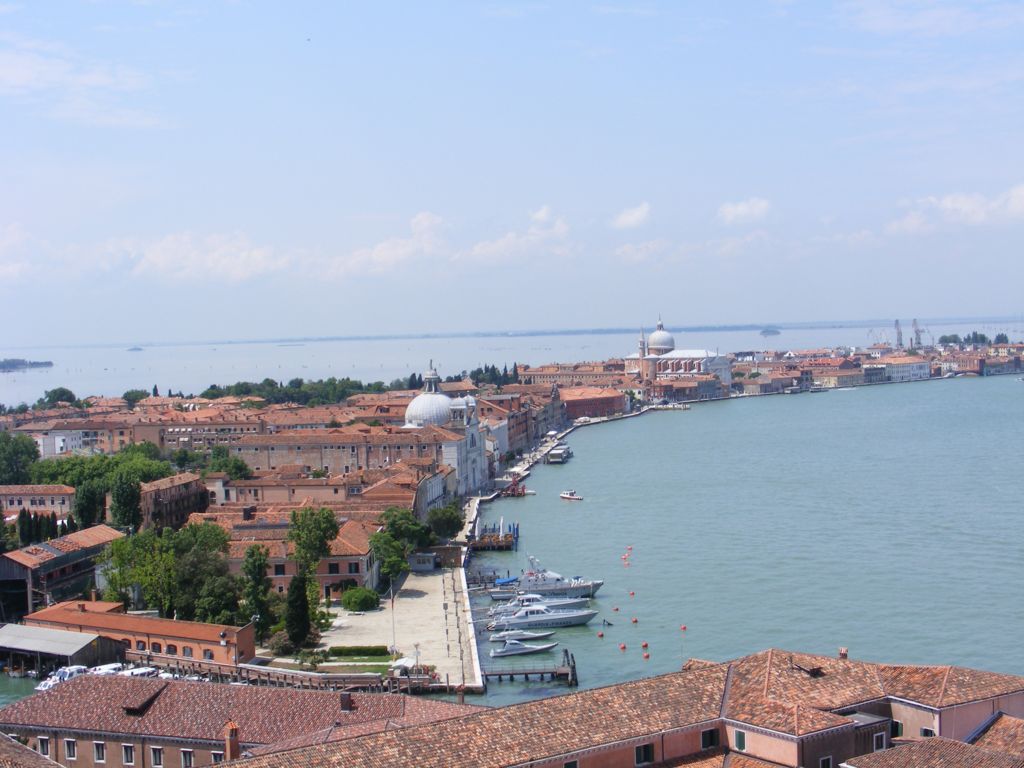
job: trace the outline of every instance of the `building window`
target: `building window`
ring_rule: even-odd
[[[903,736],[903,724],[901,721],[893,720],[890,725],[890,738],[898,738]]]
[[[935,736],[935,729],[922,727],[920,730],[920,736],[923,738],[930,738]]]
[[[827,756],[820,758],[819,763],[819,768],[832,768],[832,756]]]
[[[136,650],[141,651],[145,651],[146,649],[146,644],[144,641],[138,640],[136,642]]]
[[[182,648],[182,654],[184,657],[191,658],[193,657],[193,649],[187,645]]]
[[[94,763],[105,763],[105,757],[106,753],[105,746],[105,742],[93,742],[94,750]]]
[[[77,742],[73,739],[65,739],[64,741],[65,755],[66,759],[71,760],[77,760]]]
[[[181,754],[181,768],[193,768],[193,750],[183,749],[180,754]]]
[[[37,750],[39,754],[43,756],[48,757],[50,753],[50,746],[48,737],[38,737],[37,742]]]
[[[203,658],[206,660],[213,660],[213,654],[212,650],[208,649],[203,649]]]
[[[163,751],[162,747],[151,747],[151,763],[154,768],[162,768],[163,764]]]
[[[873,751],[881,751],[885,749],[885,736],[884,732],[880,732],[873,735]]]
[[[360,574],[359,562],[348,562],[348,574]]]
[[[336,562],[329,562],[328,565],[328,573],[331,575],[338,575],[340,571],[339,570],[339,564]]]
[[[635,748],[635,765],[645,765],[654,762],[654,744],[643,744]]]
[[[166,653],[169,655],[177,655],[178,650],[176,644],[168,644],[166,648]]]
[[[701,731],[701,749],[707,749],[719,746],[719,734],[717,729],[709,729]]]
[[[219,751],[211,751],[211,756],[213,764],[218,764],[223,762],[224,758],[224,753]]]
[[[274,564],[274,576],[281,576],[285,575],[285,564]]]
[[[160,643],[154,642],[151,645],[151,651],[154,653],[162,653],[162,647]]]
[[[122,744],[122,761],[123,765],[134,765],[134,745],[128,744]]]
[[[568,761],[563,764],[563,768],[578,768],[578,761],[574,760],[572,761]]]
[[[744,731],[736,730],[734,734],[735,748],[738,751],[745,751],[746,747],[745,739],[746,735]]]

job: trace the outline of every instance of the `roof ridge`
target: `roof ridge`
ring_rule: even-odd
[[[936,704],[941,707],[945,694],[948,678],[953,667],[952,665],[948,665],[945,672],[939,694],[937,699]]]
[[[765,676],[763,688],[763,697],[768,698],[769,685],[773,658],[774,648],[770,648],[768,652],[768,656],[766,661]]]

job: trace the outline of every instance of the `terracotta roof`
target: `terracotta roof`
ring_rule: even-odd
[[[150,492],[169,489],[178,486],[183,485],[197,481],[201,479],[199,475],[187,472],[183,472],[172,476],[141,484],[140,487],[141,492]]]
[[[63,494],[75,494],[75,488],[67,485],[0,485],[0,494],[50,495]]]
[[[239,764],[255,768],[262,766],[416,766],[420,768],[445,768],[456,765],[483,768],[512,765],[544,759],[717,718],[725,685],[725,667],[721,665],[687,673],[677,673],[479,712],[456,720],[394,732],[390,731],[332,744],[324,744],[277,755],[260,756]]]
[[[76,600],[48,607],[27,615],[24,622],[30,625],[42,625],[75,631],[87,631],[107,636],[121,632],[130,632],[156,635],[216,643],[220,641],[220,632],[236,633],[240,628],[228,625],[211,624],[139,615],[78,610]]]
[[[1024,759],[957,741],[938,737],[933,737],[898,746],[894,748],[847,759],[846,764],[854,768],[1024,768]]]
[[[879,674],[888,695],[911,700],[936,708],[950,706],[1016,692],[1024,691],[1024,678],[1016,676],[952,666],[939,667],[900,665],[878,665]]]
[[[0,768],[55,768],[59,765],[28,747],[23,745],[4,734],[0,734]],[[56,748],[52,744],[50,748]]]
[[[1024,757],[1024,719],[1010,716],[1000,712],[973,741],[975,745]]]
[[[105,525],[98,525],[40,544],[32,545],[12,552],[4,553],[4,556],[28,568],[38,567],[48,561],[67,553],[101,547],[118,538],[122,538],[124,534]]]
[[[287,734],[310,734],[339,725],[343,728],[376,721],[383,728],[389,722],[409,725],[429,722],[473,712],[476,708],[394,694],[352,693],[352,711],[342,710],[338,693],[107,676],[85,675],[0,709],[0,723],[4,726],[45,726],[56,730],[148,735],[222,743],[223,725],[230,720],[238,724],[240,742],[244,745],[271,745]]]

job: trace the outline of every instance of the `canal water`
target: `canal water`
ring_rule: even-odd
[[[674,670],[688,657],[722,660],[772,647],[832,654],[845,645],[854,659],[931,664],[956,664],[1024,675],[1020,645],[1024,630],[1024,523],[1020,477],[1024,463],[1024,383],[1010,377],[944,380],[790,396],[756,397],[696,405],[686,412],[655,412],[631,419],[578,429],[568,439],[576,455],[566,466],[536,466],[525,484],[538,495],[484,505],[484,520],[521,523],[519,552],[482,554],[476,561],[517,574],[530,554],[557,572],[606,580],[595,602],[601,613],[588,627],[560,630],[554,638],[576,655],[581,687],[593,687]],[[516,682],[492,683],[484,703],[500,705],[565,691],[564,685]],[[560,501],[558,492],[572,488],[585,497],[583,502]],[[649,643],[650,660],[643,660],[641,643]]]

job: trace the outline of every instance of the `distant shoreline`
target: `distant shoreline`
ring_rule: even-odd
[[[0,360],[0,372],[6,373],[22,371],[37,368],[44,368],[53,367],[53,361],[34,361],[17,358],[8,358]]]
[[[600,328],[552,329],[493,331],[374,334],[323,336],[272,337],[249,339],[222,339],[183,341],[150,341],[145,343],[145,347],[185,347],[225,345],[298,344],[325,342],[411,340],[476,338],[514,338],[637,334],[639,327],[604,327]],[[894,318],[877,318],[854,320],[824,320],[786,323],[780,322],[729,324],[710,324],[683,326],[666,326],[667,331],[679,333],[742,332],[760,331],[766,329],[781,330],[823,330],[849,328],[890,328]],[[921,325],[961,325],[1022,322],[1021,316],[990,316],[986,317],[948,317],[918,318]],[[119,341],[99,344],[16,346],[8,349],[113,348],[122,347],[129,342]]]

